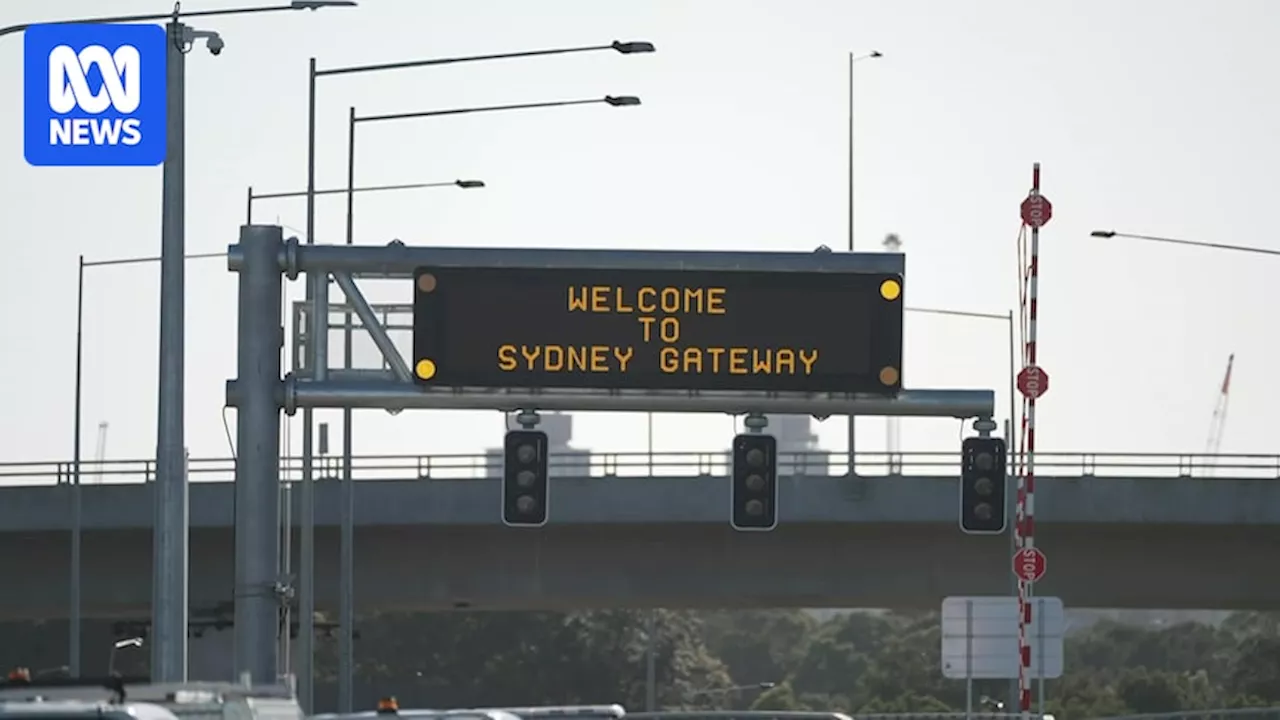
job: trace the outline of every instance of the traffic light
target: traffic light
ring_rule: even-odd
[[[548,435],[542,431],[521,430],[508,432],[504,440],[504,460],[502,494],[502,517],[505,525],[520,527],[539,527],[546,524],[548,517],[549,485],[548,470]]]
[[[735,437],[732,445],[731,526],[738,531],[771,531],[778,525],[777,506],[778,495],[777,472],[777,442],[774,436],[761,434],[743,434]]]
[[[960,527],[967,534],[999,534],[1005,530],[1007,510],[1006,497],[1006,462],[1007,450],[1005,440],[995,437],[970,437],[962,442],[962,461],[960,485]]]

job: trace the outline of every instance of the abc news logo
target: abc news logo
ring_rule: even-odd
[[[59,45],[50,51],[48,57],[48,106],[55,115],[49,119],[49,144],[54,145],[136,146],[143,140],[143,128],[141,119],[126,116],[136,112],[141,103],[141,53],[132,45],[121,45],[113,53],[100,45],[89,45],[78,52],[66,45]],[[89,75],[95,68],[102,79],[99,89],[95,92],[90,88]],[[92,117],[65,117],[77,110]],[[107,110],[115,110],[116,117],[101,117]]]
[[[54,23],[30,25],[23,32],[23,155],[30,165],[40,167],[142,167],[163,164],[168,146],[166,122],[168,53],[172,48],[164,28],[158,25]]]

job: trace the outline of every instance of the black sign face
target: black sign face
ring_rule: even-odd
[[[415,273],[414,328],[414,372],[418,383],[448,387],[743,390],[896,394],[901,386],[903,291],[901,275],[822,272],[701,271],[421,267]]]

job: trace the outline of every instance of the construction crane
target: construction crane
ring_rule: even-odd
[[[1205,477],[1213,476],[1224,433],[1228,407],[1230,383],[1234,360],[1234,354],[1230,354],[1223,380],[1212,415],[1210,429],[1205,451],[1205,459],[1203,467]]]

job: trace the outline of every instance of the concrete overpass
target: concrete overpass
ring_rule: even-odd
[[[827,465],[808,457],[790,460],[806,472],[781,481],[781,527],[771,534],[737,534],[727,527],[728,485],[713,454],[702,472],[660,475],[674,466],[670,458],[655,458],[652,476],[628,477],[638,467],[634,457],[603,462],[619,473],[594,476],[564,468],[553,483],[552,523],[540,530],[506,528],[498,522],[499,484],[470,458],[359,459],[356,492],[356,594],[359,610],[475,608],[506,609],[661,605],[668,607],[794,606],[809,607],[934,607],[946,595],[1007,593],[1011,581],[1008,537],[964,537],[956,527],[956,481],[934,468],[933,475],[839,477],[812,472]],[[1219,478],[1190,478],[1192,461],[1145,456],[1121,462],[1101,456],[1045,457],[1056,475],[1037,480],[1037,542],[1048,557],[1048,572],[1037,593],[1061,596],[1072,607],[1280,609],[1280,575],[1265,570],[1280,553],[1280,485],[1275,458],[1227,459],[1219,463]],[[83,484],[85,616],[145,615],[150,598],[151,486],[106,470],[101,484]],[[68,484],[12,486],[18,473],[0,467],[10,481],[0,491],[0,537],[10,551],[0,556],[0,576],[20,579],[21,592],[0,596],[0,618],[63,617],[68,593]],[[232,486],[224,479],[229,462],[194,463],[191,502],[191,603],[196,607],[232,599]],[[336,607],[338,484],[322,478],[317,487],[317,587],[320,607]],[[473,477],[441,479],[469,463]]]

